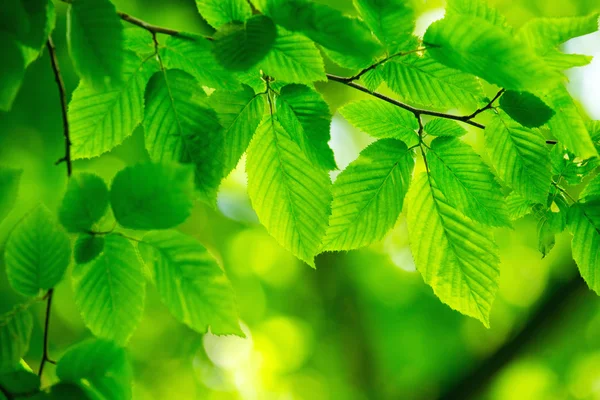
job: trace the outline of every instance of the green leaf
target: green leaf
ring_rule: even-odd
[[[427,153],[427,161],[431,170],[431,174],[440,190],[449,203],[470,218],[487,225],[496,226],[511,226],[500,186],[496,181],[489,168],[480,157],[470,146],[456,138],[448,137],[441,137],[435,139],[431,144],[431,148]]]
[[[506,202],[509,216],[512,221],[517,220],[523,217],[531,212],[532,202],[523,197],[519,194],[513,190],[506,198]]]
[[[485,128],[485,141],[492,163],[501,179],[525,198],[537,203],[545,203],[549,191],[551,180],[551,168],[548,148],[544,138],[538,131],[528,129],[518,124],[503,114],[494,115],[491,123]]]
[[[390,104],[379,100],[360,100],[348,104],[339,109],[340,114],[349,122],[359,129],[376,138],[391,138],[398,139],[404,142],[409,146],[418,145],[418,136],[416,132],[418,128],[418,122],[412,113]]]
[[[253,90],[248,86],[244,85],[241,91],[232,92],[216,90],[210,97],[210,104],[217,114],[223,130],[224,142],[224,154],[223,158],[224,170],[223,176],[227,175],[235,168],[248,146],[256,130],[262,119],[266,103],[265,96],[260,94],[255,94]]]
[[[212,52],[212,45],[206,38],[192,35],[187,33],[180,36],[171,36],[167,38],[163,47],[159,49],[165,68],[172,69],[180,69],[195,77],[200,84],[216,89],[231,90],[240,90],[240,85],[232,74],[219,65]]]
[[[589,121],[586,123],[586,127],[588,131],[596,149],[600,154],[600,121]]]
[[[69,383],[61,383],[59,382],[30,397],[31,400],[60,400],[69,399],[86,400],[90,399],[99,400],[98,397],[90,397],[81,386]]]
[[[404,100],[428,106],[443,108],[453,108],[460,106],[475,109],[483,97],[483,92],[480,82],[474,77],[454,69],[449,68],[439,63],[428,55],[418,56],[412,54],[400,57],[396,57],[385,64],[382,73],[388,86]]]
[[[55,286],[61,279],[70,262],[71,248],[69,237],[45,206],[40,205],[25,217],[12,231],[7,242],[5,252],[6,269],[9,282],[14,290],[26,296],[37,296],[41,289],[48,290]]]
[[[380,66],[374,68],[366,72],[361,76],[360,81],[366,88],[373,92],[377,90],[384,81],[384,76],[383,71],[384,67],[380,65]]]
[[[592,59],[592,57],[575,54],[564,54],[557,49],[559,45],[573,38],[598,31],[598,18],[599,14],[597,12],[586,16],[562,18],[535,18],[528,21],[522,26],[518,33],[517,37],[537,54],[543,58],[549,66],[557,69],[562,70],[574,67],[587,65]]]
[[[263,71],[264,74],[287,83],[299,83],[310,84],[316,81],[327,81],[323,60],[319,51],[311,40],[300,34],[289,32],[278,26],[277,33],[277,37],[274,44],[266,56],[258,65],[258,69]]]
[[[109,192],[104,180],[95,174],[87,173],[81,173],[70,178],[67,188],[59,213],[59,219],[63,226],[70,232],[83,232],[91,230],[93,224],[97,222],[105,213],[109,204]]]
[[[556,176],[556,181],[563,179],[571,186],[582,184],[583,179],[593,172],[596,167],[600,166],[600,159],[594,158],[583,160],[575,156],[575,154],[565,150],[563,146],[559,143],[554,145],[551,151],[551,156],[552,174]]]
[[[232,334],[244,336],[239,325],[234,295],[230,283],[212,255],[196,240],[177,231],[147,232],[138,246],[142,258],[149,270],[163,302],[174,316],[179,320],[200,333],[206,333],[209,326],[212,333],[217,335]]]
[[[25,66],[29,65],[39,57],[45,45],[48,38],[55,26],[55,11],[53,2],[50,0],[28,0],[23,2],[28,19],[30,28],[28,33],[23,35],[19,35],[19,39],[25,60]],[[18,1],[13,2],[18,4]]]
[[[20,360],[28,352],[33,324],[33,319],[31,313],[22,306],[17,306],[11,311],[0,316],[0,354],[3,354],[0,358],[0,373],[4,373],[12,371],[18,368]]]
[[[441,118],[435,118],[430,121],[426,123],[424,127],[424,131],[428,134],[434,136],[442,136],[459,137],[464,135],[468,132],[464,128],[455,121],[450,120]]]
[[[243,71],[248,69],[255,65],[265,57],[274,44],[277,35],[276,26],[270,18],[262,15],[257,15],[242,23],[237,22],[228,24],[221,27],[214,37],[214,42],[213,53],[218,62],[224,67],[229,70],[236,71]]]
[[[579,202],[589,202],[594,201],[600,199],[600,174],[594,177],[591,181],[589,181],[582,191],[579,196]]]
[[[510,117],[523,126],[530,128],[537,128],[548,122],[555,112],[540,99],[536,96],[528,92],[506,91],[501,97],[499,102],[500,106]]]
[[[21,50],[13,35],[4,31],[0,30],[0,50],[3,55],[3,61],[0,65],[0,111],[10,111],[13,103],[17,95],[24,77],[25,69],[25,61]]]
[[[156,162],[167,162],[174,161],[193,165],[195,172],[195,182],[203,200],[210,204],[214,204],[219,185],[224,175],[224,139],[221,126],[215,111],[208,106],[204,91],[192,76],[180,70],[158,71],[150,80],[146,89],[146,103],[144,123],[145,133],[145,145],[152,160]]]
[[[93,260],[103,251],[105,241],[103,236],[85,234],[81,234],[77,239],[75,243],[74,252],[74,257],[77,264],[83,264]]]
[[[30,23],[28,19],[26,10],[21,0],[6,2],[0,10],[0,22],[1,30],[14,35],[19,36],[26,34],[31,28]]]
[[[533,207],[535,216],[538,218],[538,248],[544,259],[555,245],[555,236],[565,230],[569,208],[566,198],[557,189],[552,188],[547,205],[536,205]]]
[[[591,157],[598,156],[598,152],[595,148],[582,116],[566,88],[562,85],[558,85],[550,90],[544,97],[544,101],[555,111],[555,115],[547,122],[551,132],[565,147],[573,152],[578,156],[585,159]]]
[[[133,52],[139,57],[143,59],[149,58],[153,56],[155,52],[155,46],[152,35],[149,31],[135,27],[124,29],[124,46],[126,51]]]
[[[74,65],[78,73],[87,84],[99,88],[120,82],[122,75],[122,66],[125,59],[124,50],[123,28],[114,5],[108,0],[73,0],[70,4],[67,19],[67,35],[69,50]]]
[[[142,267],[137,257],[135,249],[129,240],[117,234],[110,234],[105,237],[102,253],[90,262],[78,265],[73,269],[72,276],[75,301],[85,324],[95,336],[113,341],[120,345],[126,344],[139,323],[143,313],[145,294],[145,280]]]
[[[313,259],[319,248],[326,229],[331,198],[330,189],[330,180],[327,172],[312,165],[298,144],[297,132],[286,132],[275,116],[265,119],[257,131],[248,149],[246,165],[248,176],[248,192],[254,208],[261,222],[282,246],[313,267]]]
[[[196,4],[199,12],[212,27],[217,28],[223,25],[234,21],[243,22],[252,16],[252,11],[249,3],[245,0],[196,0]]]
[[[314,165],[330,170],[337,168],[332,151],[328,144],[330,136],[331,113],[328,105],[319,93],[304,85],[292,84],[284,87],[280,90],[280,94],[277,98],[277,109],[278,119],[284,129],[289,132],[302,132],[297,136],[302,138],[298,143]]]
[[[193,204],[193,171],[190,166],[177,164],[154,164],[148,163],[131,166],[119,171],[113,181],[111,189],[111,205],[117,222],[126,228],[147,230],[152,229],[167,229],[181,224],[190,215]]]
[[[272,18],[274,22],[290,31],[302,33],[328,50],[339,53],[347,58],[353,59],[356,67],[360,68],[368,66],[382,51],[380,44],[376,41],[367,27],[362,21],[345,16],[339,11],[323,4],[319,4],[305,0],[258,0],[254,2],[261,11]]]
[[[39,390],[41,384],[40,377],[29,369],[24,368],[22,364],[18,365],[16,370],[0,375],[0,386],[16,397],[30,397],[30,394]]]
[[[588,286],[598,294],[600,294],[600,276],[598,272],[600,268],[600,212],[600,201],[581,204],[576,203],[571,206],[568,216],[568,227],[573,236],[572,245],[572,253],[581,274]]]
[[[489,6],[488,2],[483,0],[447,0],[446,15],[449,16],[458,16],[475,17],[480,18],[509,32],[513,31],[508,25],[505,17],[494,8]]]
[[[0,223],[9,213],[15,204],[18,194],[20,181],[22,173],[22,170],[4,167],[0,166]]]
[[[424,37],[424,42],[429,47],[427,53],[443,64],[480,77],[491,83],[507,89],[520,90],[543,89],[561,82],[562,78],[558,72],[549,67],[539,58],[514,38],[512,34],[482,19],[457,15],[453,15],[437,21],[430,25]]]
[[[149,78],[158,67],[155,61],[144,61],[131,52],[126,52],[123,66],[124,72],[121,84],[98,89],[83,81],[77,87],[69,104],[68,115],[70,124],[71,156],[75,159],[96,157],[110,150],[124,141],[142,121],[144,105],[144,89]]]
[[[390,54],[398,53],[406,42],[411,39],[415,26],[415,17],[413,9],[406,1],[400,0],[354,0],[354,4],[363,19]]]
[[[395,139],[383,139],[373,143],[361,152],[358,158],[349,165],[337,178],[332,187],[333,200],[332,210],[326,235],[323,241],[323,250],[348,250],[360,248],[382,239],[387,232],[394,226],[402,210],[403,202],[409,186],[414,166],[413,152],[408,150],[404,143]]]
[[[407,221],[410,238],[410,245],[416,266],[426,283],[431,286],[441,301],[458,311],[481,321],[485,326],[489,328],[489,314],[498,288],[499,272],[499,264],[498,249],[489,228],[467,218],[460,213],[449,203],[448,198],[437,187],[434,179],[428,178],[426,174],[421,174],[412,184],[407,197]]]
[[[82,387],[89,397],[94,400],[111,399],[121,399],[126,400],[131,399],[132,372],[124,349],[109,341],[96,339],[81,342],[71,347],[60,359],[56,367],[56,372],[61,382],[67,382],[77,384]]]

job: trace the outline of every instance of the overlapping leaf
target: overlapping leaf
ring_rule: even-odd
[[[424,37],[424,43],[431,45],[427,53],[443,64],[480,77],[491,83],[507,89],[520,90],[535,90],[558,84],[562,79],[559,73],[545,64],[543,60],[529,50],[508,32],[497,26],[483,19],[457,15],[451,15],[430,25]]]
[[[385,64],[382,73],[385,80],[390,88],[405,100],[427,106],[446,108],[461,106],[473,109],[480,103],[483,96],[483,92],[480,84],[475,77],[445,66],[426,54],[425,56],[408,55],[395,58]]]
[[[105,213],[109,204],[109,191],[103,179],[96,175],[88,173],[81,173],[70,178],[67,188],[59,213],[59,219],[62,224],[68,231],[73,232],[87,231],[91,229],[93,224],[97,222]]]
[[[370,145],[338,176],[332,188],[333,199],[330,219],[323,245],[323,250],[349,250],[363,247],[381,239],[393,227],[401,212],[404,198],[408,190],[414,165],[413,154],[402,141],[394,139],[382,139]]]
[[[8,278],[11,285],[16,291],[26,296],[35,296],[42,290],[48,290],[57,284],[61,279],[70,261],[71,250],[69,237],[45,206],[40,205],[29,214],[14,228],[7,242],[5,252],[6,269]]]
[[[425,282],[433,288],[435,294],[446,304],[460,312],[478,319],[489,328],[489,314],[498,287],[499,271],[498,249],[489,228],[467,218],[455,209],[447,197],[437,188],[436,181],[422,173],[412,184],[407,197],[407,221],[410,238],[410,245],[415,263]]]
[[[549,107],[540,99],[536,96],[528,92],[506,91],[500,98],[500,107],[513,119],[517,122],[526,127],[531,128],[539,127],[544,124],[554,115],[554,111]]]
[[[512,30],[508,25],[505,17],[494,8],[490,6],[486,0],[447,0],[446,15],[451,16],[455,15],[477,17],[485,20],[509,32]]]
[[[200,333],[206,333],[209,327],[212,334],[233,334],[244,336],[239,326],[233,291],[229,282],[211,254],[199,243],[194,239],[176,231],[160,231],[146,234],[138,246],[142,258],[149,270],[163,302],[176,318]]]
[[[372,136],[378,138],[393,138],[401,140],[409,146],[412,146],[418,143],[418,137],[416,133],[418,126],[417,120],[412,113],[379,100],[360,100],[346,105],[339,110],[340,113],[346,120],[359,129]]]
[[[505,115],[501,114],[495,116],[487,126],[485,132],[486,143],[492,162],[500,177],[510,186],[527,199],[537,203],[544,204],[548,194],[551,180],[551,168],[548,148],[542,135],[537,131],[523,127]]]
[[[126,58],[124,51],[123,28],[114,5],[108,0],[76,0],[70,2],[67,23],[67,36],[70,54],[75,67],[79,74],[88,85],[98,88],[116,84],[121,80],[122,66]]]
[[[464,128],[455,121],[447,119],[439,118],[435,118],[424,125],[424,131],[428,134],[434,136],[442,136],[459,137],[464,135],[468,132]]]
[[[298,132],[299,144],[307,156],[314,164],[327,170],[331,170],[336,168],[333,152],[328,144],[330,136],[331,113],[328,105],[319,93],[303,85],[294,84],[285,86],[280,90],[280,94],[277,98],[277,109],[278,119],[284,129],[289,132]]]
[[[223,25],[235,21],[242,22],[248,19],[253,14],[249,3],[245,0],[196,0],[196,4],[199,12],[212,27],[217,28]]]
[[[77,87],[69,104],[68,116],[70,125],[71,155],[74,159],[95,157],[110,150],[124,141],[143,120],[144,98],[144,89],[149,78],[159,66],[153,61],[149,60],[145,62],[132,52],[126,52],[123,65],[124,72],[121,84],[113,85],[100,89],[94,87],[82,80]]]
[[[600,198],[596,198],[592,201],[588,201],[582,204],[576,203],[570,207],[568,218],[568,226],[569,230],[573,236],[572,245],[572,249],[573,257],[576,262],[582,276],[590,288],[600,295],[600,206]]]
[[[152,160],[158,162],[166,162],[173,161],[194,165],[196,186],[205,202],[214,203],[218,187],[224,174],[224,137],[216,112],[207,105],[205,92],[192,76],[180,70],[158,71],[150,80],[146,89],[146,103],[144,123],[145,133],[145,145]]]
[[[178,164],[149,164],[138,164],[121,170],[114,178],[111,188],[111,205],[116,219],[122,226],[133,229],[167,229],[180,224],[190,215],[193,202],[193,171],[190,166]]]
[[[33,326],[33,318],[29,311],[18,307],[9,312],[0,316],[0,354],[3,354],[0,358],[0,373],[10,372],[16,368],[19,364],[20,359],[25,356],[28,350]]]
[[[329,176],[325,170],[315,167],[305,155],[298,144],[298,132],[286,131],[275,117],[273,116],[265,119],[259,127],[248,149],[246,168],[248,175],[248,192],[254,208],[261,222],[282,246],[307,263],[314,266],[313,259],[319,248],[326,229],[331,198]]]
[[[427,160],[432,176],[435,180],[437,186],[449,203],[470,218],[488,225],[497,226],[506,226],[510,224],[505,204],[500,187],[487,165],[484,164],[481,158],[470,146],[456,138],[448,137],[438,137],[431,144],[431,148],[427,153]]]
[[[105,237],[102,253],[89,263],[81,264],[74,268],[72,275],[75,301],[85,323],[95,336],[113,341],[121,345],[126,344],[142,317],[145,295],[145,281],[143,271],[134,248],[129,240],[116,234],[110,234]]]

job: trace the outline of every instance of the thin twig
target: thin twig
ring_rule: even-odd
[[[137,26],[146,30],[152,33],[160,33],[172,36],[178,36],[181,34],[179,31],[168,28],[157,26],[120,11],[117,11],[117,13],[121,19],[127,22]]]
[[[402,52],[397,53],[387,57],[375,63],[368,67],[363,69],[352,77],[345,78],[346,82],[349,83],[359,79],[365,74],[370,71],[375,69],[379,66],[387,62],[392,59],[397,57],[401,57],[426,50],[426,48],[419,48],[413,50]]]
[[[45,364],[49,360],[48,349],[49,325],[50,321],[52,301],[54,288],[50,288],[48,292],[47,303],[45,317],[44,329],[43,340],[43,354],[42,358],[38,372],[38,376],[42,376]]]

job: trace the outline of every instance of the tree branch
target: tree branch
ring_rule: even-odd
[[[586,288],[584,282],[578,274],[574,274],[569,280],[554,287],[551,293],[544,299],[531,316],[520,331],[497,350],[489,357],[483,360],[461,379],[453,384],[437,398],[441,400],[464,399],[474,398],[481,393],[499,372],[519,355],[525,347],[539,339],[539,335],[547,328],[557,324],[565,313],[561,311],[567,308],[570,298]]]
[[[160,33],[172,36],[180,36],[182,32],[168,28],[153,25],[135,17],[120,11],[117,11],[117,13],[121,19],[129,23],[137,26],[150,32],[154,34]]]

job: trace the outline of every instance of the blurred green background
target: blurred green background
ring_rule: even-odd
[[[500,289],[492,311],[491,330],[443,305],[414,269],[403,218],[383,241],[362,251],[318,256],[316,271],[302,264],[278,245],[257,222],[245,191],[244,163],[222,184],[217,211],[199,205],[181,229],[204,243],[218,257],[234,286],[247,339],[199,335],[174,320],[150,288],[144,318],[128,347],[135,373],[134,399],[411,399],[470,398],[502,400],[537,399],[600,399],[600,300],[584,286],[570,257],[569,236],[559,236],[556,247],[545,260],[537,251],[536,221],[527,218],[496,234],[502,253]],[[64,152],[59,100],[47,53],[29,67],[24,84],[11,113],[0,113],[0,164],[24,169],[17,207],[0,226],[0,249],[4,246],[7,234],[22,215],[40,201],[56,210],[66,187],[65,165],[54,165]],[[155,24],[193,32],[211,33],[196,11],[194,0],[113,0],[118,9]],[[56,288],[50,332],[50,354],[56,360],[70,345],[89,336],[74,304],[70,282],[67,278]],[[583,15],[600,8],[599,0],[502,0],[493,2],[516,28],[532,17]],[[116,172],[127,165],[149,159],[143,147],[143,133],[140,128],[125,143],[101,158],[74,162],[75,171],[92,170],[110,181]],[[600,58],[589,66],[569,72],[569,88],[590,116],[600,120]],[[334,115],[331,143],[339,166],[343,169],[370,140],[350,126],[338,115]],[[53,34],[69,95],[78,83],[65,45],[65,4],[57,3],[57,26]],[[364,95],[335,83],[317,85],[334,111],[341,105]],[[26,361],[36,368],[41,356],[44,304],[34,305],[36,324]],[[443,1],[414,1],[419,16],[418,29],[422,33],[429,23],[443,15]],[[600,33],[568,42],[565,50],[600,56]],[[0,282],[0,313],[23,300],[9,288],[2,259]],[[351,0],[319,0],[353,14]],[[481,150],[482,133],[473,131],[466,139]],[[327,63],[328,72],[344,75],[349,72]],[[49,365],[46,380],[52,379],[54,367]]]

